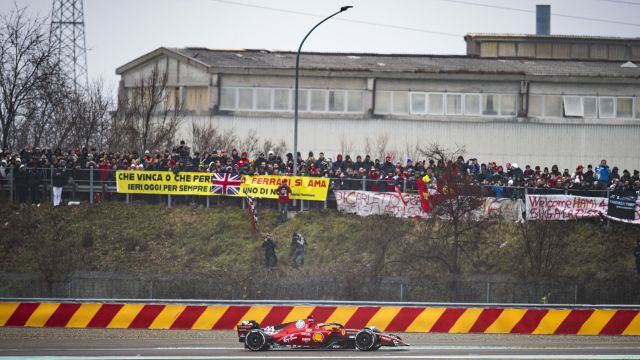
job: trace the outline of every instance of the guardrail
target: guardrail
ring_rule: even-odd
[[[200,303],[194,304],[182,301],[178,303],[101,302],[60,302],[43,299],[15,299],[20,301],[0,301],[0,327],[33,327],[171,329],[216,330],[232,330],[242,320],[255,320],[263,326],[270,326],[302,319],[312,315],[317,323],[332,322],[343,323],[348,329],[375,326],[384,331],[405,332],[462,333],[574,334],[583,335],[640,335],[640,309],[616,308],[580,308],[573,306],[562,308],[546,306],[529,307],[475,306],[464,304],[442,304],[354,303],[290,302],[286,304],[270,304],[259,302],[232,302],[209,305]]]
[[[73,171],[75,177],[70,184],[63,187],[63,199],[67,200],[87,202],[91,204],[95,202],[110,200],[129,202],[134,201],[145,201],[157,203],[165,203],[169,206],[179,203],[200,203],[204,206],[208,207],[212,206],[212,197],[206,196],[176,195],[153,195],[121,194],[117,193],[114,175],[108,177],[100,176],[101,170],[91,168],[89,169],[77,169]],[[593,197],[608,197],[609,193],[607,189],[603,190],[559,188],[513,187],[504,186],[503,197],[524,199],[527,194],[560,194]],[[371,191],[373,184],[384,182],[380,180],[373,180],[364,176],[360,178],[329,178],[331,182],[331,189],[342,190],[356,190]],[[39,187],[40,197],[44,199],[51,199],[53,168],[40,168],[42,183]],[[10,200],[16,200],[16,192],[13,174],[14,169],[10,167],[6,178],[0,180],[0,192],[7,193]],[[297,202],[298,209],[303,210],[312,207],[335,208],[335,198],[332,192],[329,192],[328,199],[323,203],[303,201]],[[484,197],[494,197],[493,185],[469,185],[465,188],[468,193]],[[418,193],[417,188],[414,182],[404,179],[399,185],[405,193]],[[245,206],[244,202],[237,201],[238,205]],[[213,197],[215,201],[219,201],[219,197]]]

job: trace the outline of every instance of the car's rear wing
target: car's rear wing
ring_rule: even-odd
[[[237,330],[239,338],[240,337],[242,342],[247,333],[254,329],[259,329],[260,327],[259,323],[253,320],[244,320],[242,321],[237,326]]]

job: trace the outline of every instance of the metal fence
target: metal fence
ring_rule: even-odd
[[[632,274],[610,275],[604,278],[572,279],[561,278],[519,279],[511,276],[474,274],[437,277],[387,277],[359,284],[328,276],[285,275],[269,272],[258,272],[248,279],[230,279],[219,274],[149,274],[78,272],[53,280],[44,278],[39,274],[0,273],[0,297],[61,298],[148,299],[156,299],[285,300],[318,300],[416,302],[511,303],[515,304],[538,303],[591,304],[640,304],[640,278]]]
[[[169,206],[180,204],[198,204],[207,207],[222,203],[233,204],[244,207],[244,201],[222,200],[220,196],[153,195],[141,194],[118,194],[115,179],[115,174],[111,171],[104,173],[98,169],[74,169],[67,185],[63,187],[63,201],[85,202],[92,204],[104,201],[121,201],[125,202],[140,201],[155,203],[165,203]],[[527,194],[559,194],[592,197],[609,197],[609,190],[589,190],[562,188],[510,187],[504,186],[503,197],[517,199],[524,199]],[[382,182],[379,180],[373,180],[364,176],[360,178],[330,178],[330,190],[353,190],[371,191],[374,184]],[[0,178],[0,197],[10,201],[17,201],[16,186],[13,168],[9,168],[6,178]],[[52,197],[52,180],[53,168],[36,169],[40,174],[42,181],[38,188],[40,198],[46,201],[50,201]],[[336,208],[335,195],[330,191],[325,202],[306,201],[294,202],[294,210],[305,210],[311,208]],[[495,196],[492,185],[469,185],[462,188],[463,193],[485,197],[491,197]],[[404,193],[417,193],[417,187],[415,182],[405,179],[399,185]]]

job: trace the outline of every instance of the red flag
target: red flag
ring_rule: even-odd
[[[431,209],[429,191],[426,184],[422,179],[418,179],[417,182],[419,192],[420,196],[421,205],[422,209],[425,213],[429,213]]]
[[[395,186],[395,192],[397,193],[404,205],[405,207],[407,204],[407,202],[402,194],[402,192],[399,186]]]

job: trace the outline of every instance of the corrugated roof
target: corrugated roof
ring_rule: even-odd
[[[465,56],[445,55],[388,54],[353,53],[303,53],[300,68],[312,70],[381,72],[440,73],[516,74],[539,76],[558,76],[640,78],[640,68],[626,68],[620,66],[626,61],[593,61],[481,58]],[[282,69],[293,69],[295,66],[296,52],[259,50],[224,50],[200,48],[171,48],[169,50],[216,68]]]
[[[618,42],[622,41],[627,42],[635,42],[640,41],[640,37],[631,38],[627,37],[600,36],[588,35],[573,35],[553,34],[549,35],[527,34],[503,33],[467,33],[464,38],[483,38],[491,39],[489,38],[502,39],[529,39],[570,40],[574,40],[581,41],[588,40],[607,41]]]

